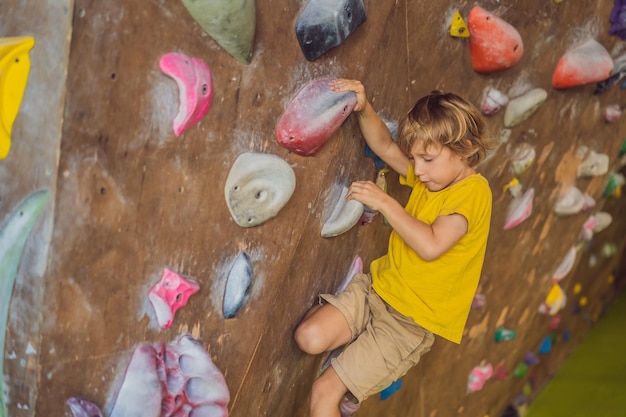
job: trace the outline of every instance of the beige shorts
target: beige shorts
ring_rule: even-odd
[[[327,302],[341,311],[351,329],[352,340],[340,354],[332,360],[331,365],[352,395],[360,402],[369,396],[385,389],[419,362],[421,356],[429,351],[434,341],[434,335],[429,331],[416,324],[413,320],[401,314],[385,303],[372,288],[371,276],[367,274],[355,274],[346,290],[336,295],[324,294],[320,295],[320,303]]]

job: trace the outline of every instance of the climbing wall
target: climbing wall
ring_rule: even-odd
[[[607,210],[615,219],[623,208],[618,189],[606,188],[620,168],[619,153],[626,134],[626,122],[605,122],[602,111],[609,105],[626,106],[620,86],[594,96],[595,83],[566,89],[552,88],[552,75],[561,56],[587,39],[596,39],[614,59],[626,52],[624,41],[608,32],[612,1],[483,1],[480,6],[515,27],[523,40],[523,55],[511,68],[488,73],[474,71],[468,38],[451,37],[448,31],[455,10],[466,20],[474,4],[418,1],[363,1],[368,18],[338,46],[311,61],[304,56],[295,33],[296,21],[306,3],[283,0],[257,1],[254,45],[249,65],[225,51],[190,14],[182,1],[102,2],[79,0],[67,4],[32,7],[10,0],[1,8],[1,35],[32,34],[38,42],[32,51],[33,71],[14,133],[16,146],[0,165],[1,213],[7,213],[35,188],[48,188],[54,196],[46,214],[51,234],[38,227],[23,259],[47,259],[45,271],[38,280],[22,265],[11,301],[4,359],[7,403],[10,416],[69,415],[66,399],[80,396],[111,412],[135,347],[143,343],[169,343],[184,333],[200,341],[224,376],[230,394],[229,415],[307,416],[309,389],[323,358],[303,355],[292,340],[293,330],[321,292],[334,292],[343,281],[356,254],[368,263],[384,253],[390,230],[380,218],[329,239],[319,235],[344,185],[377,175],[373,159],[368,158],[354,115],[347,118],[315,156],[302,156],[276,143],[275,129],[283,113],[303,85],[325,76],[362,79],[374,108],[389,122],[398,121],[419,97],[435,88],[459,93],[480,107],[489,86],[515,98],[536,87],[546,91],[546,100],[526,120],[506,128],[503,110],[487,117],[489,129],[501,144],[478,170],[490,180],[494,197],[494,213],[486,261],[478,292],[485,304],[472,309],[461,346],[438,339],[430,353],[402,379],[402,388],[384,401],[375,396],[365,402],[358,415],[499,416],[510,403],[523,407],[594,324],[616,292],[618,255],[623,253],[625,224],[620,219],[592,237],[583,240],[579,233],[591,214]],[[292,167],[296,183],[293,195],[275,217],[255,227],[242,227],[232,218],[223,191],[231,168],[241,153],[276,154]],[[212,103],[207,114],[177,137],[172,124],[180,104],[178,83],[159,68],[161,58],[172,51],[205,61],[213,75]],[[167,268],[199,284],[199,289],[175,315],[171,327],[161,328],[147,295]],[[229,271],[239,254],[247,253],[253,273],[248,302],[231,319],[223,316],[223,299]],[[515,227],[504,229],[514,199],[510,186],[516,178],[522,191],[535,190],[531,215]],[[591,151],[609,156],[609,172],[578,179],[577,170]],[[569,215],[554,213],[572,185],[595,201]],[[556,270],[565,271],[558,282],[568,301],[549,299],[554,314],[538,312],[550,292]],[[484,372],[490,367],[498,372],[480,390],[468,391],[468,378],[474,369]],[[537,153],[525,172],[512,170],[523,144]],[[409,192],[388,174],[389,193],[405,203]],[[495,341],[497,329],[515,332],[513,340]],[[521,367],[530,352],[540,360]]]

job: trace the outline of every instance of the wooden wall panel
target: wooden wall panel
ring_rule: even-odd
[[[511,129],[511,137],[479,169],[492,183],[494,210],[489,247],[479,291],[487,295],[487,308],[471,312],[463,344],[457,346],[438,338],[432,351],[404,379],[404,387],[389,400],[369,399],[357,415],[498,416],[527,380],[489,381],[482,392],[466,394],[468,372],[482,362],[501,363],[512,370],[528,351],[536,350],[550,318],[535,314],[550,285],[550,276],[576,238],[588,213],[557,219],[552,209],[565,187],[574,184],[598,199],[597,211],[607,202],[599,199],[608,177],[576,181],[577,152],[582,145],[610,155],[613,162],[626,132],[625,123],[605,124],[600,113],[606,104],[626,105],[617,88],[595,97],[592,85],[559,92],[550,88],[551,75],[558,58],[579,39],[593,35],[616,56],[624,45],[618,38],[607,36],[610,0],[554,3],[535,0],[524,2],[485,1],[480,5],[513,24],[524,38],[525,53],[514,69],[482,76],[472,70],[467,39],[450,38],[445,21],[457,7],[466,18],[472,4],[416,1],[365,1],[369,19],[341,45],[314,62],[305,61],[295,38],[294,23],[305,2],[257,0],[257,29],[252,64],[242,66],[205,34],[180,1],[153,0],[141,2],[77,0],[45,18],[71,26],[71,35],[51,24],[38,26],[60,50],[69,49],[69,57],[57,54],[67,69],[67,98],[61,95],[63,81],[45,83],[57,93],[45,113],[62,131],[62,143],[47,138],[45,151],[34,153],[48,161],[60,155],[47,176],[55,189],[54,229],[49,257],[43,244],[37,255],[49,259],[44,285],[23,283],[34,294],[45,292],[33,331],[13,318],[11,344],[41,333],[41,353],[26,375],[15,362],[7,369],[13,386],[28,386],[29,395],[9,393],[11,411],[17,415],[63,415],[66,397],[82,396],[110,409],[133,348],[140,342],[168,341],[187,331],[202,340],[226,378],[231,394],[230,415],[308,416],[308,394],[321,360],[301,353],[291,338],[294,328],[320,292],[332,292],[343,279],[354,256],[359,253],[366,265],[385,251],[389,229],[379,220],[332,239],[320,238],[320,228],[340,187],[356,179],[372,179],[375,173],[372,160],[364,157],[364,146],[354,117],[349,118],[316,157],[300,157],[277,145],[273,136],[276,123],[300,87],[319,76],[361,78],[375,107],[387,120],[397,121],[420,96],[436,88],[458,92],[479,106],[483,90],[490,85],[510,93],[529,85],[546,88],[549,100],[527,121]],[[243,152],[275,153],[290,163],[296,172],[296,193],[277,217],[257,227],[244,230],[231,219],[224,200],[224,183],[234,160]],[[174,81],[158,70],[159,57],[174,50],[205,60],[213,71],[215,86],[213,104],[206,118],[180,137],[175,137],[170,124],[178,109],[178,91]],[[537,189],[532,217],[513,230],[502,230],[510,196],[501,189],[512,179],[506,147],[523,142],[535,144],[538,156],[532,169],[520,176],[525,186]],[[166,267],[197,280],[201,288],[177,314],[172,329],[159,330],[146,294]],[[225,275],[234,257],[243,249],[251,255],[256,277],[250,301],[235,319],[223,320],[220,308]],[[545,381],[575,343],[561,347],[532,376]],[[598,315],[568,314],[564,321],[581,339]],[[46,9],[12,5],[10,11],[17,21],[32,25]],[[588,285],[595,311],[611,300],[614,288]],[[492,333],[501,325],[517,330],[517,340],[496,345]],[[45,90],[26,98],[24,115],[34,119],[30,106],[44,104]],[[581,274],[607,275],[617,261],[607,259],[596,272],[580,266]],[[390,174],[390,192],[404,202],[409,194]],[[503,127],[501,113],[487,119],[491,132],[498,137]],[[9,193],[12,202],[33,183],[25,179]],[[42,163],[19,167],[26,177],[41,171]],[[564,288],[571,293],[575,274],[564,281]],[[623,234],[623,223],[616,223],[614,239]],[[29,301],[34,296],[17,293],[16,299]],[[16,408],[19,401],[31,405],[28,411]],[[30,133],[28,144],[36,143],[37,135]],[[53,116],[63,108],[64,119]]]
[[[0,360],[4,361],[4,392],[11,416],[28,416],[34,413],[39,375],[39,359],[42,348],[41,335],[42,299],[46,297],[44,282],[53,223],[54,194],[63,120],[63,108],[69,49],[68,39],[71,35],[70,15],[73,1],[21,1],[8,0],[0,2],[0,37],[32,36],[36,43],[29,53],[31,66],[26,87],[19,112],[13,125],[9,155],[0,161],[0,224],[17,205],[30,194],[40,189],[48,189],[51,194],[51,199],[30,235],[23,253],[14,286],[10,303],[5,345],[0,347]],[[2,68],[0,77],[5,74]]]

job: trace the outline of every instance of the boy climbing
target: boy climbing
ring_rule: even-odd
[[[336,79],[329,86],[337,92],[354,91],[357,97],[356,111],[361,132],[372,151],[401,176],[400,182],[413,188],[406,208],[370,181],[357,181],[352,184],[346,198],[356,200],[381,213],[392,227],[387,254],[371,262],[369,274],[356,274],[347,288],[337,295],[320,294],[320,304],[310,310],[295,331],[296,344],[307,354],[320,354],[347,345],[312,385],[310,417],[332,417],[351,415],[365,398],[384,389],[418,363],[421,356],[431,349],[435,334],[459,344],[479,279],[485,253],[490,224],[492,197],[487,180],[474,170],[493,146],[486,134],[483,118],[474,106],[455,94],[434,91],[419,100],[398,127],[398,143],[393,141],[389,130],[373,109],[359,80]]]

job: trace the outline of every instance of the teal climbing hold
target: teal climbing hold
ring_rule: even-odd
[[[495,335],[495,341],[497,342],[508,341],[513,340],[516,336],[516,332],[502,327],[501,327],[496,330]]]

